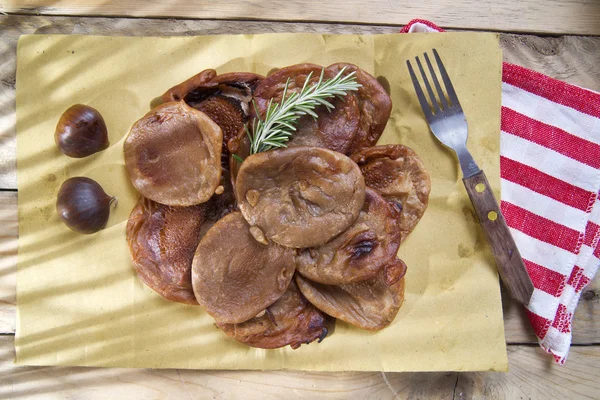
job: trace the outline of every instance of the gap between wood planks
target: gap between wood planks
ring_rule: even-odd
[[[8,16],[23,17],[71,18],[88,19],[132,20],[172,21],[176,22],[195,21],[200,22],[205,21],[212,22],[235,23],[250,23],[254,24],[259,23],[272,24],[276,23],[284,25],[303,24],[309,24],[326,26],[337,25],[339,26],[373,28],[396,28],[398,33],[405,24],[366,22],[338,21],[298,20],[266,19],[240,18],[188,18],[168,16],[134,16],[112,15],[93,15],[89,14],[85,15],[36,12],[0,12],[0,15]],[[583,37],[597,37],[598,35],[553,32],[543,32],[529,31],[519,32],[508,30],[480,28],[443,27],[446,32],[487,32],[507,34],[515,34],[521,36],[554,37],[566,36]]]
[[[346,26],[398,28],[398,32],[405,24],[357,22],[345,21],[293,20],[271,19],[239,18],[187,18],[168,16],[133,16],[111,15],[99,15],[85,14],[87,15],[49,13],[41,12],[0,12],[0,15],[22,17],[47,17],[51,18],[55,17],[76,18],[97,18],[130,20],[185,21],[209,21],[213,22],[262,23],[299,24],[335,25]],[[449,32],[456,31],[509,33],[516,33],[520,35],[549,37],[566,36],[595,36],[593,35],[583,35],[542,32],[517,32],[495,29],[473,28],[443,28]]]
[[[600,17],[600,4],[593,1],[554,0],[550,3],[539,0],[523,0],[516,2],[509,0],[481,0],[477,3],[470,0],[440,0],[432,4],[425,2],[399,6],[390,0],[331,0],[327,2],[314,2],[310,0],[273,0],[267,5],[259,1],[230,0],[219,2],[204,2],[200,0],[172,0],[167,4],[137,0],[24,0],[17,3],[11,0],[0,0],[0,10],[6,13],[33,15],[61,15],[158,18],[168,17],[209,20],[277,21],[342,23],[384,25],[399,25],[408,23],[413,17],[431,20],[441,26],[463,29],[560,34],[581,34],[600,35],[600,26],[596,23]]]

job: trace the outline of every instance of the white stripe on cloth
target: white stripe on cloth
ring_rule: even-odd
[[[509,228],[516,243],[522,258],[568,277],[570,275],[577,256],[573,253],[545,242],[541,241],[513,228]]]
[[[519,88],[503,82],[502,85],[502,105],[529,117],[550,125],[557,127],[571,134],[595,143],[600,144],[600,119],[578,111],[574,109],[554,102]]]
[[[543,348],[562,359],[565,359],[568,353],[571,341],[571,333],[565,334],[553,327],[550,327],[544,339],[540,343]]]
[[[578,161],[523,138],[502,131],[500,141],[500,155],[534,168],[546,174],[588,191],[596,193],[600,180],[600,170],[591,167]]]
[[[584,269],[583,273],[588,279],[592,280],[597,272],[600,266],[600,259],[593,255],[592,255],[588,261],[585,268]]]
[[[589,246],[583,244],[578,256],[576,265],[581,268],[585,271],[591,266],[593,266],[597,262],[594,258],[593,253],[594,249]]]
[[[535,287],[527,309],[539,316],[549,320],[553,321],[556,315],[557,308],[560,302],[559,298],[545,292],[536,288]]]
[[[501,179],[501,186],[502,200],[518,206],[545,218],[575,230],[580,231],[585,225],[587,220],[588,214],[584,211],[574,208],[542,194],[540,194],[525,187],[507,180]]]
[[[594,205],[592,210],[589,216],[589,220],[594,223],[598,225],[600,225],[600,198],[598,198]]]
[[[561,300],[561,303],[565,305],[569,313],[574,313],[576,308],[579,297],[581,293],[576,293],[574,287],[568,284],[565,286]]]

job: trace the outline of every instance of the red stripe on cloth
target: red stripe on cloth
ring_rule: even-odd
[[[594,250],[593,254],[596,258],[600,258],[600,243],[599,243]]]
[[[580,234],[578,231],[567,227],[540,216],[506,201],[501,201],[501,210],[509,226],[537,239],[573,253],[577,253]]]
[[[565,285],[564,283],[566,276],[537,264],[524,259],[524,263],[528,273],[535,287],[536,288],[556,297],[560,297],[564,289]]]
[[[591,247],[594,245],[594,241],[600,233],[600,226],[591,221],[588,221],[585,232],[584,240],[584,244]]]
[[[584,287],[588,285],[591,281],[587,276],[583,275],[582,276],[578,282],[578,283],[574,288],[575,292],[577,293],[581,291]]]
[[[526,309],[526,313],[534,330],[534,332],[538,338],[542,339],[545,337],[548,330],[551,325],[552,321],[544,318]]]
[[[591,280],[583,274],[584,270],[578,266],[574,266],[571,275],[568,280],[567,284],[571,285],[576,293],[580,292],[586,285],[590,283]]]
[[[503,82],[510,84],[559,104],[569,107],[586,114],[600,118],[600,94],[554,79],[540,73],[513,64],[503,63]]]
[[[421,19],[414,19],[410,21],[409,22],[409,23],[402,28],[401,27],[400,33],[408,33],[413,24],[417,23],[421,23],[427,26],[432,29],[436,30],[439,32],[444,32],[444,30],[435,24],[429,21]]]
[[[561,129],[530,118],[511,109],[506,107],[502,107],[501,122],[501,129],[505,132],[528,140],[595,168],[600,168],[600,145],[581,138],[571,134]]]
[[[589,206],[590,199],[594,194],[583,189],[551,176],[529,166],[502,156],[500,162],[501,178],[513,182],[565,204],[583,211],[587,211]]]
[[[576,286],[579,280],[583,274],[583,269],[577,266],[575,266],[572,271],[567,283],[568,284],[572,286]]]
[[[564,365],[566,360],[566,359],[553,353],[550,351],[547,352],[551,353],[555,361],[556,362],[560,365]]]
[[[552,324],[553,327],[563,333],[567,333],[571,332],[571,327],[572,313],[568,313],[566,306],[562,304],[559,304],[557,312],[554,320]]]

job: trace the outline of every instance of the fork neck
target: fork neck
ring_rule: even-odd
[[[462,172],[465,179],[470,177],[476,174],[481,171],[470,153],[464,145],[454,149],[458,157]]]

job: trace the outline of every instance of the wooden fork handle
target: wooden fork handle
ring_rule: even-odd
[[[525,305],[529,303],[534,287],[512,236],[498,205],[483,170],[474,175],[463,180],[468,194],[492,251],[500,277],[513,298]]]

